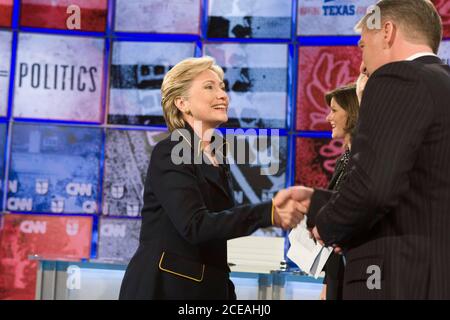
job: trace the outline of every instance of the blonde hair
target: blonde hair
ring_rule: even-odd
[[[186,97],[192,82],[195,77],[204,71],[211,70],[217,74],[222,82],[225,75],[221,67],[217,65],[212,57],[206,56],[205,57],[195,58],[190,58],[183,60],[175,65],[165,76],[162,83],[161,90],[162,101],[161,102],[166,123],[170,132],[178,128],[183,128],[185,124],[182,113],[175,104],[176,99],[182,97]]]
[[[415,43],[425,43],[437,54],[442,37],[442,21],[436,9],[431,1],[427,0],[381,0],[375,5],[379,7],[382,23],[390,19],[399,24],[408,40]],[[355,27],[355,31],[360,32],[365,28],[368,19],[371,14],[370,12],[359,21]]]

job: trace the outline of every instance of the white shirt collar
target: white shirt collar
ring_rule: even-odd
[[[424,56],[433,56],[437,57],[438,56],[433,53],[429,52],[421,52],[417,53],[405,59],[407,61],[411,61]]]

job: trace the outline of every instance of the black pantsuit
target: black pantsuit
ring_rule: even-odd
[[[187,125],[180,141],[171,141],[170,137],[157,144],[152,154],[144,191],[144,206],[142,212],[142,223],[139,248],[129,263],[121,286],[120,299],[235,299],[234,287],[229,278],[230,270],[227,263],[227,239],[249,235],[259,228],[271,226],[271,200],[255,205],[235,206],[233,195],[231,178],[228,164],[222,164],[216,167],[208,163],[194,164],[175,164],[172,155],[173,149],[182,146],[185,153],[189,154],[192,160],[200,155],[198,142],[191,127]]]

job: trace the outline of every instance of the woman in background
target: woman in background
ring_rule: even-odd
[[[326,94],[325,99],[331,110],[326,119],[330,124],[332,128],[332,139],[343,139],[344,154],[337,160],[334,172],[331,180],[328,186],[329,190],[338,190],[342,181],[346,178],[347,166],[349,160],[351,145],[351,136],[356,124],[358,118],[359,104],[356,85],[353,84],[338,88]],[[344,261],[342,255],[333,252],[328,259],[324,267],[325,274],[324,284],[320,299],[323,300],[342,300],[342,293],[344,273]]]

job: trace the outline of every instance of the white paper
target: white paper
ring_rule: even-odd
[[[287,255],[293,262],[297,264],[300,269],[317,279],[321,274],[324,266],[333,249],[321,245],[310,238],[310,234],[306,227],[306,216],[299,225],[290,232],[289,239],[291,245]]]

